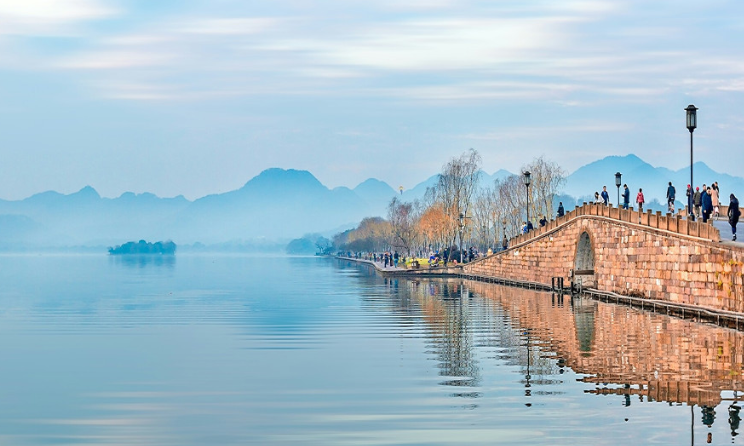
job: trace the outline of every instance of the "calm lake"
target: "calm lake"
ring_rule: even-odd
[[[0,445],[492,445],[741,444],[740,416],[744,338],[740,332],[610,304],[476,282],[453,280],[412,281],[383,278],[366,266],[327,258],[231,255],[179,255],[174,258],[91,255],[0,255]]]

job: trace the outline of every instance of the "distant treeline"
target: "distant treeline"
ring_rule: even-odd
[[[155,243],[150,243],[143,240],[138,241],[140,242],[130,242],[114,247],[109,247],[108,251],[112,255],[141,254],[153,254],[174,255],[176,250],[176,244],[171,241],[159,241]]]

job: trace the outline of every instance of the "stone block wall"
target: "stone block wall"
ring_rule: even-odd
[[[509,249],[482,260],[464,266],[465,273],[537,282],[549,285],[552,277],[563,277],[567,284],[572,270],[576,269],[577,246],[582,233],[586,232],[591,240],[594,276],[582,276],[585,286],[621,294],[688,304],[718,310],[744,312],[744,249],[729,244],[723,245],[717,241],[717,230],[711,226],[652,214],[641,214],[616,210],[618,218],[590,213],[595,206],[578,209],[562,221],[557,220],[529,237],[513,239]],[[711,238],[707,239],[684,234],[690,232],[703,233]],[[707,226],[716,231],[707,233]]]

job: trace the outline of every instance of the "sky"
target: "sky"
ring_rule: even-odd
[[[514,172],[541,155],[570,172],[603,156],[634,153],[653,165],[679,169],[689,166],[690,142],[683,109],[690,103],[700,108],[694,139],[694,157],[720,172],[739,175],[744,159],[744,1],[531,0],[268,0],[0,0],[0,199],[21,199],[48,189],[70,194],[90,184],[105,198],[147,191],[163,197],[183,195],[190,199],[237,189],[266,168],[307,169],[328,187],[353,187],[370,177],[409,189],[440,170],[447,161],[473,147],[483,156],[483,169],[490,174],[502,168]]]

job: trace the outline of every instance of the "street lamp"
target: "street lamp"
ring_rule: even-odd
[[[692,198],[692,191],[694,190],[693,173],[693,133],[697,125],[697,121],[696,112],[698,108],[691,104],[685,109],[686,113],[686,125],[690,133],[690,200],[691,202]],[[694,218],[692,212],[688,212],[688,217]],[[688,203],[688,211],[692,209],[691,203]]]
[[[619,188],[621,184],[621,179],[622,175],[620,172],[616,172],[615,177],[615,183],[617,187],[617,193],[618,201],[617,199],[618,207],[620,207],[619,192]]]
[[[530,220],[529,217],[529,187],[531,180],[531,174],[529,171],[525,171],[524,173],[523,171],[523,181],[526,187],[526,193],[527,191],[526,198],[527,196],[526,204],[527,202],[526,211],[527,218],[527,222],[528,224]]]
[[[503,231],[502,248],[505,249],[506,249],[507,244],[506,239],[506,230],[507,220],[505,217],[502,221],[503,227]]]
[[[460,255],[460,264],[464,263],[463,262],[462,243],[463,235],[464,219],[465,217],[463,213],[459,213],[459,235],[460,241],[459,245]]]

